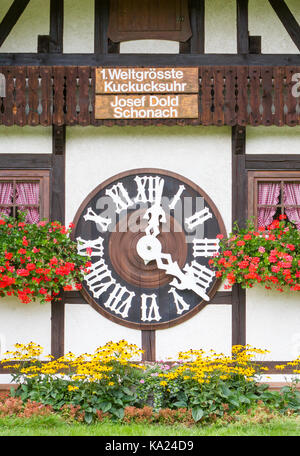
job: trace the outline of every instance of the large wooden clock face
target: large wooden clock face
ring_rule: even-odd
[[[211,200],[196,184],[177,174],[159,169],[137,169],[124,172],[111,178],[101,184],[87,197],[78,210],[74,222],[73,238],[78,241],[78,252],[84,255],[90,254],[92,264],[84,279],[82,292],[89,303],[102,314],[115,322],[138,329],[161,329],[175,325],[191,317],[208,303],[220,284],[209,264],[209,260],[219,249],[217,234],[226,234],[222,219],[217,209]]]

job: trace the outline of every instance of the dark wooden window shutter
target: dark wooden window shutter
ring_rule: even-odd
[[[188,7],[188,0],[110,0],[110,14],[108,30],[108,35],[111,40],[115,42],[143,39],[161,39],[179,41],[183,42],[189,39],[192,33],[191,31]]]

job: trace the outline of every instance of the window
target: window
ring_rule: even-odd
[[[267,226],[277,217],[284,214],[290,222],[294,223],[298,230],[300,230],[300,171],[250,171],[248,174],[248,215],[255,217],[256,227]]]
[[[49,219],[49,170],[0,170],[0,214],[14,217],[18,217],[18,211],[26,212],[26,223],[36,223],[43,219]]]

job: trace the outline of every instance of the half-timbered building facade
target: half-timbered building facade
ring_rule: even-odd
[[[92,0],[0,0],[0,208],[5,214],[16,216],[18,209],[25,207],[29,224],[45,219],[74,224],[74,239],[80,238],[84,247],[92,250],[92,269],[82,291],[61,291],[61,302],[20,304],[13,296],[0,299],[0,356],[17,342],[35,341],[56,357],[67,352],[89,352],[111,340],[125,339],[144,349],[144,359],[150,361],[175,357],[179,351],[199,347],[229,354],[232,344],[247,344],[271,350],[265,360],[274,374],[274,365],[296,358],[300,352],[300,313],[298,292],[281,293],[258,286],[246,290],[235,284],[229,291],[209,273],[208,258],[214,253],[218,233],[229,234],[236,220],[241,227],[253,215],[257,225],[268,225],[277,214],[284,214],[300,226],[300,6],[299,0],[169,0],[158,1]],[[9,375],[1,370],[0,384],[8,383]],[[163,231],[158,221],[168,226]]]

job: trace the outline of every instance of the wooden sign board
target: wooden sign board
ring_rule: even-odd
[[[113,68],[100,67],[96,69],[96,94],[117,94],[162,93],[198,93],[199,88],[198,67],[186,68]]]
[[[95,119],[154,119],[187,118],[198,118],[198,101],[199,81],[198,68],[136,68],[128,67],[112,68],[98,67],[96,71],[96,79],[95,90],[96,94],[95,105]]]
[[[97,95],[95,106],[95,119],[146,119],[179,118],[198,118],[198,94],[191,95],[187,94],[174,94],[170,95]]]

